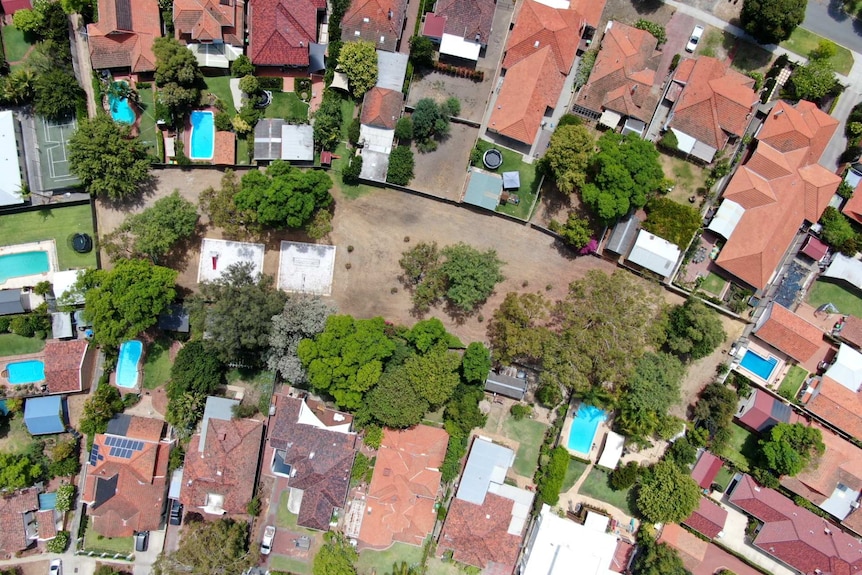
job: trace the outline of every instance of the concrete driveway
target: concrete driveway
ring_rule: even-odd
[[[166,531],[164,528],[157,531],[150,531],[148,546],[146,551],[142,552],[135,552],[134,575],[150,575],[153,567],[163,549],[165,541]]]

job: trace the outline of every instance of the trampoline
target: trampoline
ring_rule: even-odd
[[[487,169],[495,170],[498,169],[502,164],[503,160],[502,155],[500,151],[496,149],[489,149],[484,153],[483,158],[483,163]]]
[[[84,233],[76,233],[72,239],[72,246],[75,252],[82,254],[91,252],[93,245],[91,235]]]

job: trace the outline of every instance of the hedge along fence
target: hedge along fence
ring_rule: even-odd
[[[433,65],[434,70],[443,73],[459,77],[468,78],[475,81],[480,82],[484,80],[484,72],[481,70],[477,70],[469,68],[454,66],[436,61],[435,61]]]

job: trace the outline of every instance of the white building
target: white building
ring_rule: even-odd
[[[0,173],[4,174],[0,182],[0,206],[8,206],[25,203],[22,194],[22,179],[16,126],[17,122],[12,111],[6,110],[0,112]]]
[[[657,274],[663,278],[671,276],[681,255],[680,249],[674,244],[647,231],[642,229],[639,233],[627,260]]]

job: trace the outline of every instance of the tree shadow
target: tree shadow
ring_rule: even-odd
[[[138,209],[144,206],[147,199],[155,195],[158,190],[157,178],[151,172],[147,179],[138,185],[139,194],[120,198],[111,198],[103,196],[99,196],[99,201],[107,208],[113,210],[126,212]]]
[[[632,4],[638,14],[643,15],[652,14],[664,7],[664,2],[661,0],[633,0]]]

